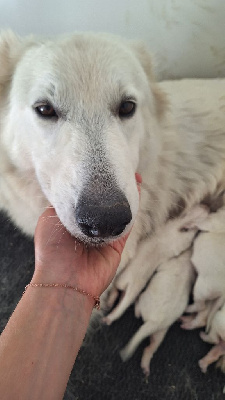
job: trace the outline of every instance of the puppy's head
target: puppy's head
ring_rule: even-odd
[[[29,176],[29,171],[34,171],[43,193],[54,207],[61,221],[72,234],[84,241],[97,244],[115,239],[128,231],[137,213],[139,203],[135,177],[140,161],[140,150],[151,138],[146,136],[161,112],[159,94],[154,91],[154,86],[151,82],[151,73],[148,54],[140,47],[110,36],[94,34],[78,34],[55,41],[47,41],[43,42],[31,40],[25,45],[23,41],[15,38],[10,46],[18,49],[12,75],[7,118],[5,122],[5,142],[13,163],[25,175]],[[148,157],[156,158],[158,146],[157,139],[152,144],[151,152]]]

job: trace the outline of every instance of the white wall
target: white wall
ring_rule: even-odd
[[[23,35],[31,33],[46,35],[53,35],[61,33],[84,30],[105,31],[122,35],[128,38],[142,39],[148,46],[152,53],[156,54],[161,77],[210,77],[225,76],[225,0],[109,0],[0,0],[0,28],[10,28]]]

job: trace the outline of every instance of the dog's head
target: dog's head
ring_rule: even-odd
[[[114,239],[128,231],[137,213],[139,203],[135,175],[140,163],[140,149],[145,152],[145,147],[151,140],[151,133],[155,128],[156,121],[159,116],[161,103],[160,94],[155,91],[151,78],[151,67],[148,54],[142,47],[108,35],[92,34],[78,34],[55,41],[51,40],[41,41],[30,39],[21,40],[12,35],[6,34],[0,44],[0,57],[6,61],[5,69],[7,77],[0,77],[0,91],[4,92],[7,80],[11,82],[4,131],[4,141],[13,163],[24,174],[34,171],[43,193],[54,207],[61,221],[72,234],[89,243],[99,243]],[[151,145],[149,157],[157,158],[158,144],[156,139]]]

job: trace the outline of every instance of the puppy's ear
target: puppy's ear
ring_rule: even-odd
[[[136,55],[136,56],[141,64],[144,71],[148,79],[151,90],[155,98],[156,102],[156,111],[158,116],[161,117],[163,116],[165,111],[168,107],[168,103],[166,94],[163,92],[157,84],[154,76],[152,58],[149,52],[143,43],[139,42],[133,42],[132,41],[131,46],[134,51]]]

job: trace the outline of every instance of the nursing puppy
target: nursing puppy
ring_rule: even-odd
[[[161,263],[167,263],[171,258],[176,257],[189,248],[197,233],[198,229],[196,225],[204,220],[208,214],[208,208],[196,205],[188,212],[182,213],[179,217],[170,220],[148,240],[141,244],[137,255],[128,266],[118,275],[114,281],[108,298],[106,304],[110,309],[119,295],[119,291],[123,292],[119,304],[102,320],[109,325],[121,316],[125,311],[134,301]],[[162,295],[160,291],[158,295]]]
[[[127,233],[136,218],[135,224],[126,246],[121,263],[122,269],[136,253],[139,241],[153,232],[156,227],[164,223],[170,213],[200,202],[206,197],[210,202],[225,189],[225,80],[189,80],[156,84],[152,75],[150,56],[142,45],[104,34],[77,34],[57,39],[19,38],[8,32],[0,36],[0,206],[25,233],[33,234],[38,217],[49,203],[53,205],[61,221],[71,233],[84,242],[97,245],[111,241]],[[140,205],[135,179],[135,172],[139,172],[144,178]]]
[[[145,291],[140,296],[135,305],[135,315],[142,318],[144,322],[126,346],[121,352],[121,356],[124,361],[128,360],[133,354],[139,344],[148,336],[150,336],[150,345],[145,348],[141,361],[141,366],[145,375],[149,375],[150,371],[150,362],[154,354],[163,340],[169,328],[183,313],[188,303],[190,293],[195,276],[195,272],[190,260],[191,255],[191,251],[187,250],[178,257],[172,259],[160,265]]]
[[[205,357],[204,357],[199,361],[199,365],[203,373],[207,372],[207,367],[212,363],[218,360],[218,365],[224,373],[225,371],[225,303],[221,309],[217,311],[212,320],[211,326],[208,334],[204,332],[200,333],[201,338],[206,342],[214,344],[212,348]]]
[[[190,305],[186,311],[190,313],[194,313],[194,316],[185,317],[181,318],[183,322],[182,327],[185,329],[193,329],[202,326],[204,319],[207,324],[207,330],[210,327],[212,318],[215,313],[225,302],[225,207],[223,207],[216,212],[211,214],[204,220],[200,222],[196,221],[196,224],[202,231],[196,239],[194,243],[192,257],[191,259],[198,275],[193,290],[194,304]]]

